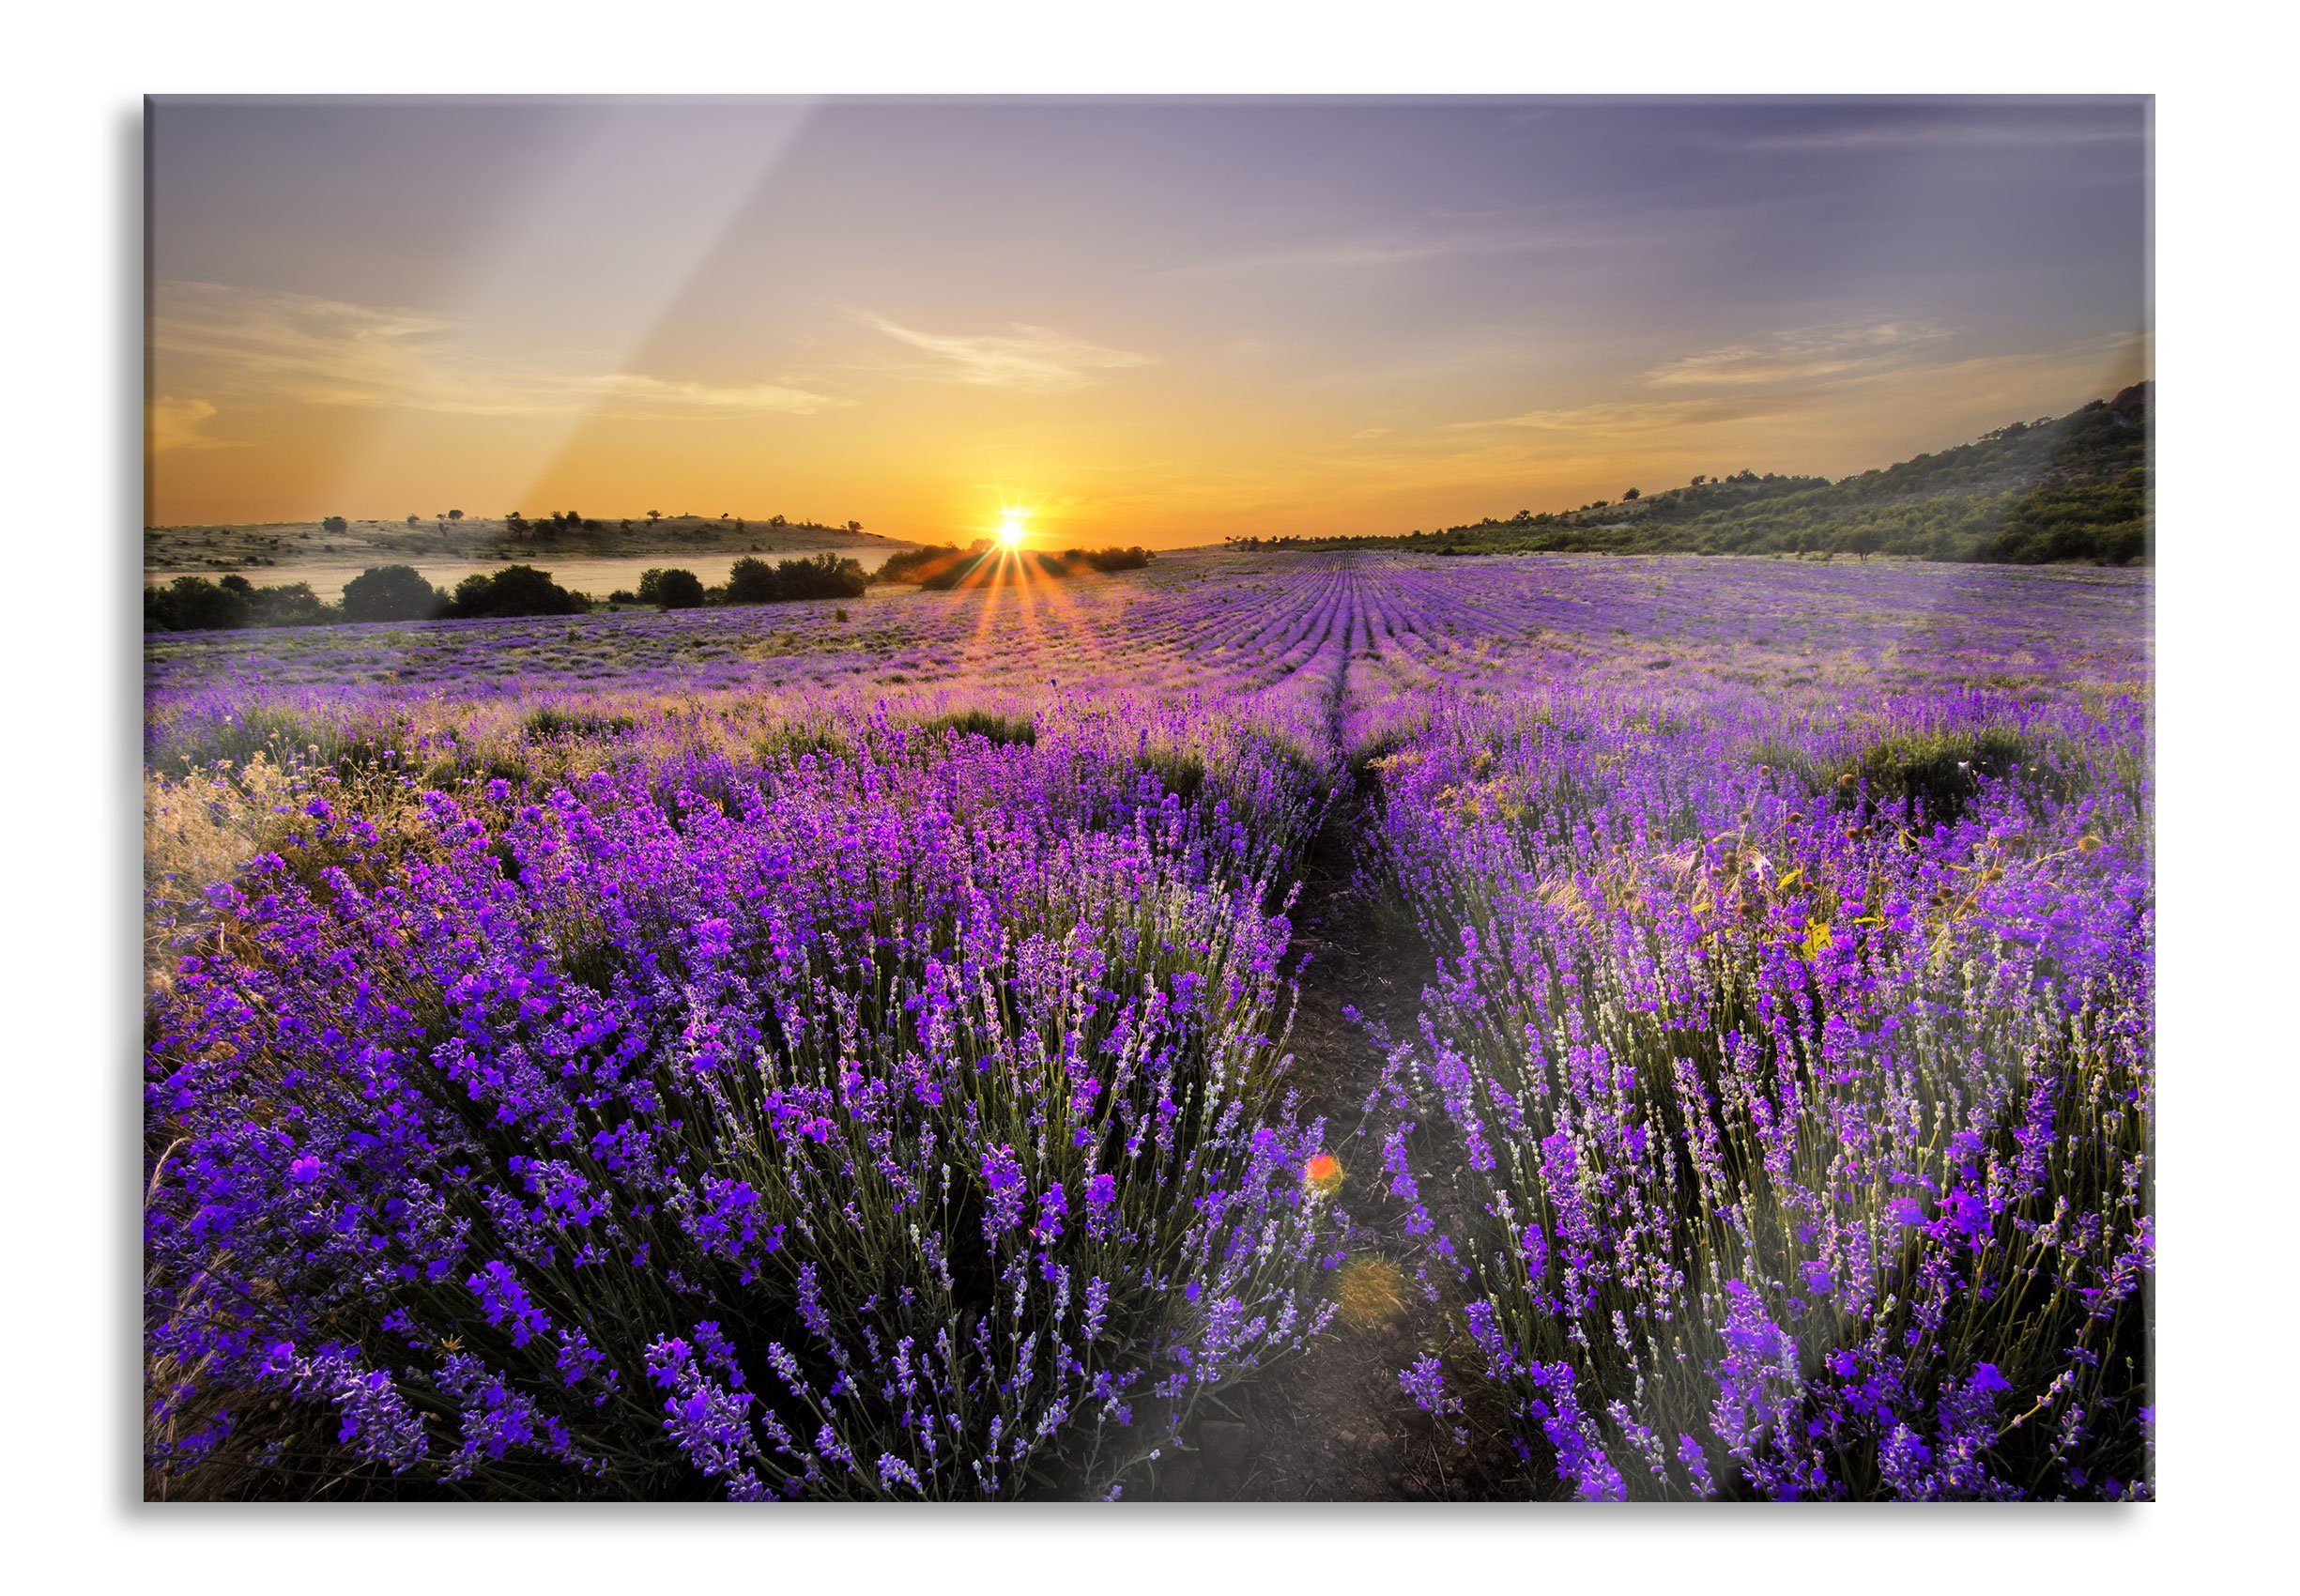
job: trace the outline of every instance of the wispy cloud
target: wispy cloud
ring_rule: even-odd
[[[902,345],[933,357],[916,375],[949,382],[1040,393],[1063,391],[1088,385],[1096,372],[1141,367],[1158,363],[1155,357],[1095,344],[1050,329],[1015,323],[1003,332],[974,334],[939,333],[913,329],[869,311],[850,312],[856,320]]]
[[[584,368],[579,356],[504,360],[463,348],[452,320],[418,311],[201,283],[167,283],[157,290],[150,337],[154,359],[167,369],[198,375],[204,387],[275,403],[410,409],[475,416],[593,415],[633,420],[807,414],[853,402],[780,382],[706,383]],[[205,417],[178,418],[193,426]]]
[[[2145,124],[2137,110],[2116,120],[2062,115],[2032,120],[2017,119],[1872,121],[1776,133],[1764,133],[1727,138],[1730,147],[1754,153],[1863,153],[1904,150],[1984,149],[2015,146],[2077,146],[2136,142],[2145,136]]]
[[[202,431],[204,423],[220,414],[216,406],[202,398],[180,399],[163,394],[152,400],[147,409],[149,447],[154,453],[176,451],[209,450],[247,447],[242,440],[221,438]]]
[[[1775,428],[1785,442],[1862,426],[1872,416],[1879,437],[1893,430],[1881,418],[1916,416],[1981,429],[2070,405],[2136,378],[2149,364],[2147,337],[2113,333],[2026,351],[1956,355],[1937,346],[1948,333],[1905,321],[1802,330],[1685,358],[1648,372],[1628,395],[1447,424],[1442,433],[1526,434],[1589,446],[1676,449],[1679,436],[1698,448],[1723,430]],[[1753,448],[1765,445],[1763,435],[1740,431]]]
[[[1413,229],[1359,238],[1331,238],[1184,262],[1153,273],[1161,277],[1213,276],[1336,270],[1375,270],[1443,261],[1627,244],[1651,237],[1658,223],[1598,218],[1557,219],[1531,222],[1519,218],[1510,226],[1431,231]]]
[[[1496,419],[1449,423],[1449,430],[1516,428],[1553,433],[1617,435],[1657,433],[1748,418],[1750,406],[1720,398],[1698,399],[1623,400],[1532,410]]]
[[[1871,370],[1907,357],[1910,351],[1948,336],[1945,330],[1904,319],[1848,322],[1776,331],[1760,338],[1685,356],[1645,373],[1645,381],[1651,387],[1720,387],[1806,381]]]

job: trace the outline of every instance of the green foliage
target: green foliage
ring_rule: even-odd
[[[752,557],[738,559],[731,567],[728,585],[717,593],[728,605],[746,605],[814,599],[860,597],[873,579],[859,561],[827,553],[812,557],[785,560],[774,565]]]
[[[980,710],[971,710],[932,716],[919,723],[922,729],[931,734],[951,734],[981,737],[1000,745],[1034,745],[1036,741],[1036,727],[1030,717],[1002,715]]]
[[[214,583],[199,576],[179,576],[166,588],[146,588],[145,594],[145,623],[147,630],[175,631],[234,629],[248,624],[252,611],[246,592]]]
[[[958,566],[969,560],[969,552],[953,544],[897,550],[888,556],[872,578],[877,582],[924,584],[928,579]]]
[[[258,625],[285,625],[315,623],[343,618],[340,610],[324,603],[307,582],[299,582],[272,587],[252,589],[248,594],[253,622]]]
[[[637,729],[636,717],[625,714],[609,714],[563,710],[547,704],[528,714],[520,724],[529,740],[537,742],[606,740],[624,736]]]
[[[166,587],[145,590],[145,624],[147,631],[215,630],[311,624],[346,619],[345,610],[322,602],[308,583],[300,582],[271,587],[253,587],[243,575],[230,574],[214,582],[196,576],[180,576]]]
[[[1156,558],[1140,545],[1112,546],[1097,549],[1069,549],[1057,556],[1039,555],[1039,565],[1050,575],[1067,575],[1089,570],[1104,573],[1144,568]]]
[[[726,602],[734,605],[750,605],[774,602],[781,597],[774,568],[762,560],[746,556],[733,561],[726,588]]]
[[[1910,823],[1955,823],[1985,780],[1994,782],[2018,776],[2023,787],[2062,801],[2070,794],[2069,778],[2045,766],[2037,741],[2013,727],[1987,726],[1938,731],[1899,733],[1865,748],[1849,763],[1832,772],[1835,786],[1848,800],[1864,790],[1871,805],[1897,801]]]
[[[1105,574],[1146,567],[1156,557],[1139,545],[1004,555],[984,539],[964,549],[950,545],[900,552],[888,558],[873,580],[911,582],[936,591],[986,584],[1013,570],[1010,561],[1019,561],[1035,575],[1056,580],[1093,572]]]
[[[455,590],[449,612],[457,617],[498,617],[577,614],[589,607],[579,596],[552,582],[549,573],[529,565],[515,563],[491,575],[476,573],[465,578]]]
[[[872,578],[859,561],[826,552],[810,558],[783,560],[775,566],[774,576],[777,596],[784,600],[861,597]]]
[[[828,725],[789,721],[778,723],[755,740],[754,750],[763,763],[774,763],[788,760],[794,763],[806,759],[846,760],[853,759],[856,749],[841,732]]]
[[[400,621],[428,619],[442,612],[447,607],[440,594],[412,567],[399,564],[370,568],[345,584],[343,595],[343,614],[352,621]]]
[[[1449,528],[1433,535],[1352,539],[1238,539],[1237,547],[1390,546],[1452,556],[1545,552],[1844,555],[2012,563],[2078,561],[2121,565],[2152,558],[2153,384],[2142,383],[2061,418],[2012,423],[1969,444],[1836,481],[1744,470],[1725,477],[1695,476],[1688,485],[1560,513],[1530,513]]]
[[[694,572],[682,568],[651,568],[642,573],[636,592],[638,602],[653,605],[665,610],[700,607],[706,599],[703,585]]]

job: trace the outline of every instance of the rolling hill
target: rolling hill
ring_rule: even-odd
[[[2150,560],[2153,544],[2153,383],[2141,383],[2056,419],[2013,423],[1965,445],[1837,480],[1748,471],[1572,511],[1490,519],[1425,534],[1377,538],[1273,540],[1287,546],[1391,546],[1458,555],[1529,552],[1873,554],[1943,560],[2031,563],[2071,561],[2121,564]],[[1272,540],[1248,540],[1241,546],[1270,546]]]

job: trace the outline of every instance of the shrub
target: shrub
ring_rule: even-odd
[[[694,572],[682,568],[651,568],[643,573],[637,590],[637,600],[667,610],[700,607],[705,596],[703,585]]]
[[[166,588],[146,588],[145,594],[145,623],[147,629],[185,631],[231,629],[246,625],[252,614],[243,577],[238,589],[222,586],[199,576],[178,576]]]
[[[1034,745],[1036,740],[1036,726],[1027,715],[1003,715],[981,710],[969,710],[928,717],[919,724],[929,733],[951,733],[963,737],[979,737],[998,745]]]
[[[1864,794],[1869,803],[1898,802],[1909,824],[1955,823],[1985,784],[2017,778],[2016,787],[2029,792],[2065,800],[2074,787],[2067,774],[2046,766],[2038,743],[2016,729],[2004,726],[1982,726],[1894,734],[1869,746],[1832,773],[1838,796],[1848,803]]]
[[[872,579],[879,582],[917,584],[958,566],[968,559],[968,552],[954,545],[922,546],[896,551],[888,555]]]
[[[529,713],[521,722],[523,731],[531,740],[540,742],[606,739],[627,735],[637,728],[636,716],[565,710],[549,704]]]
[[[341,611],[322,602],[308,583],[298,583],[253,589],[250,596],[252,619],[257,625],[293,625],[315,623],[338,619]]]
[[[829,553],[808,558],[780,560],[774,570],[778,596],[785,599],[856,598],[866,591],[870,577],[859,561]]]
[[[782,596],[774,568],[765,561],[745,555],[736,560],[731,566],[726,591],[728,603],[741,605],[752,605],[774,602]]]
[[[355,621],[403,621],[427,619],[439,614],[447,607],[438,592],[412,567],[402,564],[369,568],[345,585],[341,606],[346,618]]]
[[[492,574],[472,574],[457,584],[450,612],[458,617],[506,617],[576,614],[589,607],[580,597],[552,582],[549,573],[525,564],[514,564]]]

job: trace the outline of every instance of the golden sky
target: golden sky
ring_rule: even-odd
[[[2144,376],[2148,358],[2146,109],[2141,101],[829,100],[325,101],[162,100],[152,108],[148,518],[156,524],[474,514],[790,515],[928,541],[989,530],[1002,506],[1027,506],[1042,541],[1183,545],[1246,533],[1397,531],[1572,504],[1742,468],[1845,474],[2078,405]]]

